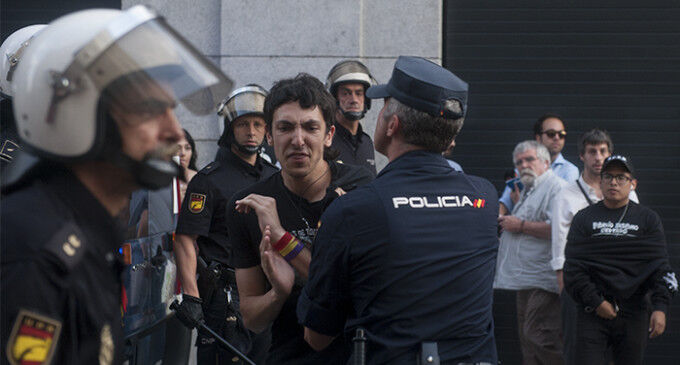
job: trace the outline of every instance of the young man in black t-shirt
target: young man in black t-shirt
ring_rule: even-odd
[[[601,170],[601,188],[605,199],[580,211],[575,215],[567,239],[564,279],[566,292],[584,309],[575,313],[576,318],[571,319],[576,324],[566,329],[578,329],[578,336],[567,333],[568,337],[575,338],[574,353],[568,361],[574,364],[606,364],[607,348],[613,348],[613,360],[618,364],[642,364],[647,337],[654,338],[664,333],[666,322],[666,313],[673,293],[677,291],[677,279],[669,264],[664,233],[660,218],[657,213],[628,199],[630,191],[636,187],[637,181],[633,176],[633,165],[623,156],[615,155],[606,159]],[[645,297],[650,294],[651,309],[647,305]]]
[[[334,131],[332,124],[336,103],[317,78],[302,73],[293,79],[282,80],[275,84],[265,101],[264,107],[268,141],[273,146],[282,170],[265,180],[237,193],[227,206],[228,230],[233,247],[232,263],[236,270],[236,278],[241,301],[241,309],[246,327],[258,333],[272,326],[272,344],[266,364],[345,364],[349,353],[348,345],[339,337],[327,350],[316,353],[303,339],[304,332],[296,317],[296,304],[301,289],[307,277],[311,255],[310,248],[317,231],[321,214],[331,201],[345,192],[370,181],[373,175],[364,168],[331,162],[324,159],[324,150],[330,146]],[[262,231],[267,231],[271,241],[262,239]]]

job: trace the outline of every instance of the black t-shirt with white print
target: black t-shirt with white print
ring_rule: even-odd
[[[235,194],[227,206],[228,230],[233,249],[232,266],[236,268],[248,268],[260,265],[259,245],[262,237],[257,218],[256,213],[242,214],[235,211],[235,201],[253,193],[275,198],[279,217],[282,227],[300,240],[310,249],[318,230],[319,220],[324,210],[338,195],[334,190],[339,187],[348,192],[359,186],[369,182],[374,178],[365,168],[332,162],[328,162],[331,169],[331,182],[323,199],[316,202],[310,202],[294,194],[285,187],[280,172]],[[272,325],[272,343],[267,360],[267,364],[346,364],[349,353],[349,345],[340,337],[336,338],[328,348],[319,352],[314,351],[304,340],[304,329],[298,322],[296,314],[297,301],[304,283],[296,273],[296,281],[291,293]]]

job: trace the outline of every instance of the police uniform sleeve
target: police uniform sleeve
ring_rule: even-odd
[[[240,213],[235,210],[235,201],[245,196],[243,193],[236,193],[226,206],[227,228],[231,246],[231,266],[235,268],[248,268],[260,265],[259,247],[261,236],[255,213],[251,212],[246,214]],[[254,229],[250,229],[249,226],[253,220],[255,225]],[[258,237],[253,237],[254,232]]]
[[[321,217],[321,225],[312,247],[312,256],[308,280],[298,300],[297,313],[299,323],[317,332],[330,336],[335,336],[343,331],[349,305],[348,257],[352,231],[342,210],[343,199],[341,197],[331,204]]]
[[[206,236],[210,233],[210,228],[213,212],[217,202],[216,191],[208,176],[199,172],[189,183],[181,206],[176,229],[176,233],[190,235],[199,235]]]
[[[37,259],[29,259],[2,264],[2,334],[3,364],[12,359],[13,363],[23,363],[18,359],[33,360],[39,363],[48,360],[61,345],[62,330],[64,325],[62,315],[63,311],[64,287],[61,283],[62,278],[50,264]]]

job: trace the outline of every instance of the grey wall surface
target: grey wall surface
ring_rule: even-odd
[[[442,0],[407,1],[403,0],[290,0],[282,1],[204,0],[200,1],[178,0],[169,1],[155,0],[140,1],[122,0],[123,9],[138,4],[150,5],[167,18],[168,22],[225,71],[235,82],[236,88],[252,82],[268,88],[278,79],[295,76],[298,72],[307,72],[324,81],[330,68],[338,61],[349,58],[358,59],[365,63],[379,82],[385,82],[389,79],[394,62],[399,55],[415,55],[428,58],[441,64],[442,52]],[[193,116],[180,108],[178,115],[182,124],[197,139],[200,168],[211,161],[216,150],[216,141],[222,131],[217,116],[200,118]],[[382,105],[382,101],[376,101],[363,122],[364,128],[371,137],[375,127],[375,120]],[[381,155],[376,157],[379,170],[387,163],[386,158]]]

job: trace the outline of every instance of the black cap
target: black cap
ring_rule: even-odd
[[[623,156],[619,155],[613,155],[605,159],[601,171],[603,174],[609,167],[618,165],[622,167],[628,171],[632,175],[634,175],[634,169],[632,164],[629,159]]]
[[[446,69],[424,58],[409,56],[400,56],[396,61],[391,78],[387,84],[372,86],[366,91],[366,96],[373,99],[380,98],[393,97],[404,104],[434,116],[442,116],[448,119],[456,119],[465,115],[467,107],[468,84]],[[460,102],[462,107],[462,115],[444,108],[445,101],[454,99]]]

